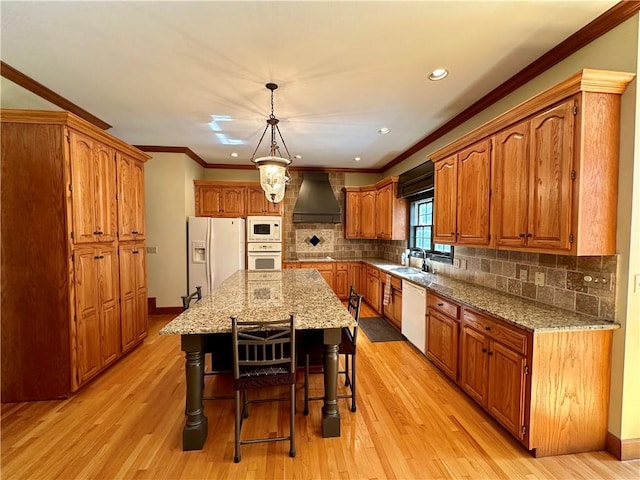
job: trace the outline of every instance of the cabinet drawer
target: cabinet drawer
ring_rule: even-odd
[[[445,314],[455,319],[459,319],[460,309],[460,305],[450,300],[444,298],[429,291],[427,295],[427,305],[428,307]]]
[[[524,355],[527,355],[527,333],[514,327],[509,326],[499,320],[490,318],[477,312],[465,308],[463,314],[463,320],[465,324],[483,333],[487,336]]]
[[[300,264],[300,268],[314,268],[318,270],[319,271],[333,271],[334,267],[334,263],[326,262],[304,262]]]
[[[394,276],[391,277],[391,282],[392,288],[399,290],[401,290],[402,284],[402,280]]]
[[[372,276],[376,278],[379,278],[379,271],[377,268],[369,266],[367,266],[367,275]]]
[[[344,270],[344,271],[348,270],[348,263],[337,263],[336,265],[336,269],[337,271],[341,271]]]

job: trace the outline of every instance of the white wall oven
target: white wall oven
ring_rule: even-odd
[[[282,260],[281,243],[265,242],[267,243],[257,242],[247,243],[247,270],[263,270],[267,271],[272,270],[282,270]]]
[[[247,216],[247,242],[282,242],[282,217],[278,216]]]

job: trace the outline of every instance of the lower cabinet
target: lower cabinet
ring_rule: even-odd
[[[332,290],[336,291],[335,290],[335,281],[334,277],[335,273],[335,263],[331,262],[300,262],[300,268],[313,268],[318,270]]]
[[[402,294],[401,281],[398,277],[391,276],[391,287],[389,301],[387,305],[382,304],[382,314],[396,329],[401,330],[402,326]],[[381,281],[381,286],[383,294],[383,300],[384,298],[384,293],[386,286],[386,281]]]
[[[379,270],[374,267],[368,266],[366,268],[366,275],[365,300],[376,312],[381,313],[381,303],[380,292],[381,288],[379,276]]]
[[[611,347],[613,330],[548,330],[531,332],[460,304],[428,290],[428,307],[426,356],[537,457],[603,450],[606,446],[608,415]]]
[[[133,244],[123,244],[119,245],[120,275],[120,298],[121,320],[121,347],[123,353],[131,349],[145,338],[148,334],[147,297],[146,268],[146,251],[144,243],[135,243]]]
[[[335,267],[336,268],[335,275],[334,290],[336,294],[339,298],[343,300],[348,298],[349,294],[349,277],[348,264],[343,262],[338,262]]]
[[[118,258],[115,246],[79,247],[74,253],[76,320],[75,324],[76,350],[76,375],[72,380],[74,390],[96,374],[104,367],[117,359],[120,353],[120,325],[118,295]]]

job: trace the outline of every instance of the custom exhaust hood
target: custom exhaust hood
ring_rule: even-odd
[[[329,174],[321,172],[304,172],[299,194],[294,207],[293,214],[293,223],[340,223],[341,219],[341,209],[336,198],[329,180]]]

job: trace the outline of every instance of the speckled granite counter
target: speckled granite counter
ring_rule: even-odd
[[[354,325],[354,320],[335,294],[316,270],[308,269],[299,270],[294,269],[270,272],[241,270],[235,273],[211,292],[160,330],[160,335],[179,334],[198,334],[225,333],[231,331],[230,315],[237,315],[242,320],[265,320],[284,319],[291,313],[295,314],[297,329],[315,329],[338,328]]]
[[[386,260],[378,259],[363,259],[363,261],[394,275],[425,287],[435,292],[476,310],[493,316],[532,332],[537,331],[612,329],[619,328],[619,324],[571,312],[554,307],[531,301],[488,288],[453,279],[445,276],[425,273],[405,274],[392,271],[400,266]]]

